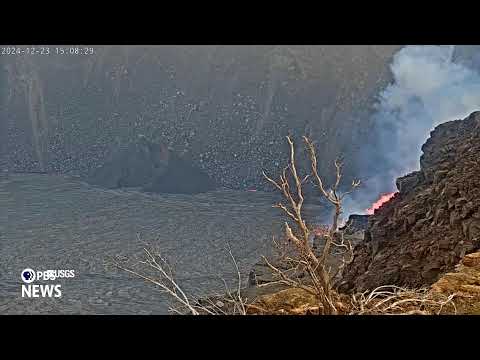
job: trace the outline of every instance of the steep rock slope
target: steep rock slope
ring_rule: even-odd
[[[422,148],[423,152],[420,162],[420,170],[397,180],[398,194],[370,217],[364,243],[356,247],[356,255],[354,260],[344,273],[341,289],[362,291],[384,285],[400,285],[414,287],[429,285],[436,281],[440,275],[453,269],[462,257],[480,248],[480,112],[475,112],[465,119],[447,122],[436,127],[431,136]]]
[[[341,153],[352,163],[361,143],[369,140],[368,114],[373,98],[390,80],[389,64],[397,46],[268,46],[95,46],[93,55],[55,55],[54,46],[49,56],[4,56],[0,60],[0,165],[20,171],[42,170],[85,174],[102,163],[120,146],[127,144],[141,133],[154,142],[164,138],[175,153],[189,157],[222,185],[234,188],[246,188],[263,184],[261,168],[276,174],[286,152],[284,137],[290,132],[298,136],[306,134],[317,140],[322,157],[321,172],[330,175],[332,160]],[[353,165],[345,167],[353,174],[357,173]]]

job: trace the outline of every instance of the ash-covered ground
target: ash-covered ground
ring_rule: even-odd
[[[195,195],[154,195],[132,190],[107,190],[92,186],[71,177],[35,174],[16,174],[0,180],[0,251],[2,258],[0,265],[0,314],[166,314],[171,298],[143,280],[111,266],[110,258],[125,259],[129,267],[144,259],[143,247],[158,250],[167,258],[175,271],[177,282],[190,294],[204,295],[225,291],[223,277],[231,287],[236,286],[237,273],[227,251],[228,245],[239,264],[245,284],[252,266],[263,254],[268,255],[272,246],[272,236],[280,233],[285,216],[277,209],[271,207],[279,198],[271,193],[236,191],[218,191]],[[75,269],[75,278],[57,281],[62,285],[62,298],[22,298],[20,273],[26,268],[37,270],[62,269]],[[311,205],[306,207],[310,217],[319,219],[326,213],[322,207]]]

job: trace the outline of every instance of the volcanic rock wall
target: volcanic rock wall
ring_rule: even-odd
[[[426,143],[422,146],[421,169],[397,180],[398,194],[370,217],[364,243],[356,247],[354,260],[344,273],[341,289],[362,291],[384,285],[399,285],[413,287],[429,285],[436,281],[441,274],[452,270],[464,255],[480,249],[480,112],[475,112],[464,120],[451,121],[437,126]]]
[[[333,172],[327,167],[338,154],[345,154],[347,179],[357,172],[353,164],[355,155],[362,142],[369,141],[369,110],[374,97],[390,80],[388,65],[399,46],[95,46],[93,55],[23,55],[1,56],[0,65],[0,165],[19,171],[39,170],[77,173],[81,175],[102,164],[111,153],[141,134],[153,141],[166,140],[172,150],[198,164],[222,185],[234,188],[258,187],[262,183],[261,168],[276,174],[288,153],[284,136],[291,132],[294,136],[309,135],[318,143],[322,172]]]

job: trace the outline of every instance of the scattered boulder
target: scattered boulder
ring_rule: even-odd
[[[136,141],[121,148],[112,155],[109,160],[90,174],[86,180],[89,183],[112,189],[128,187],[138,187],[145,191],[161,193],[174,193],[191,194],[209,191],[216,188],[215,182],[204,172],[186,160],[181,158],[168,149],[166,145],[151,142],[141,135]]]
[[[437,126],[422,148],[421,166],[420,170],[397,180],[398,193],[371,216],[369,220],[364,242],[357,245],[353,262],[345,269],[340,290],[345,291],[360,291],[371,290],[382,285],[396,285],[416,288],[431,285],[443,274],[451,270],[465,255],[480,249],[480,112],[475,112],[464,120],[451,121]]]
[[[416,171],[411,173],[397,179],[396,182],[397,189],[401,192],[406,193],[412,191],[415,187],[420,182],[422,177],[422,173],[420,171]]]

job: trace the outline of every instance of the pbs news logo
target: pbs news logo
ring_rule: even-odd
[[[60,284],[31,284],[35,281],[47,281],[51,280],[53,281],[59,278],[71,278],[75,277],[74,270],[57,270],[35,271],[29,268],[26,268],[21,273],[21,278],[25,284],[22,284],[22,297],[36,298],[43,297],[51,297],[60,298],[62,295]]]

